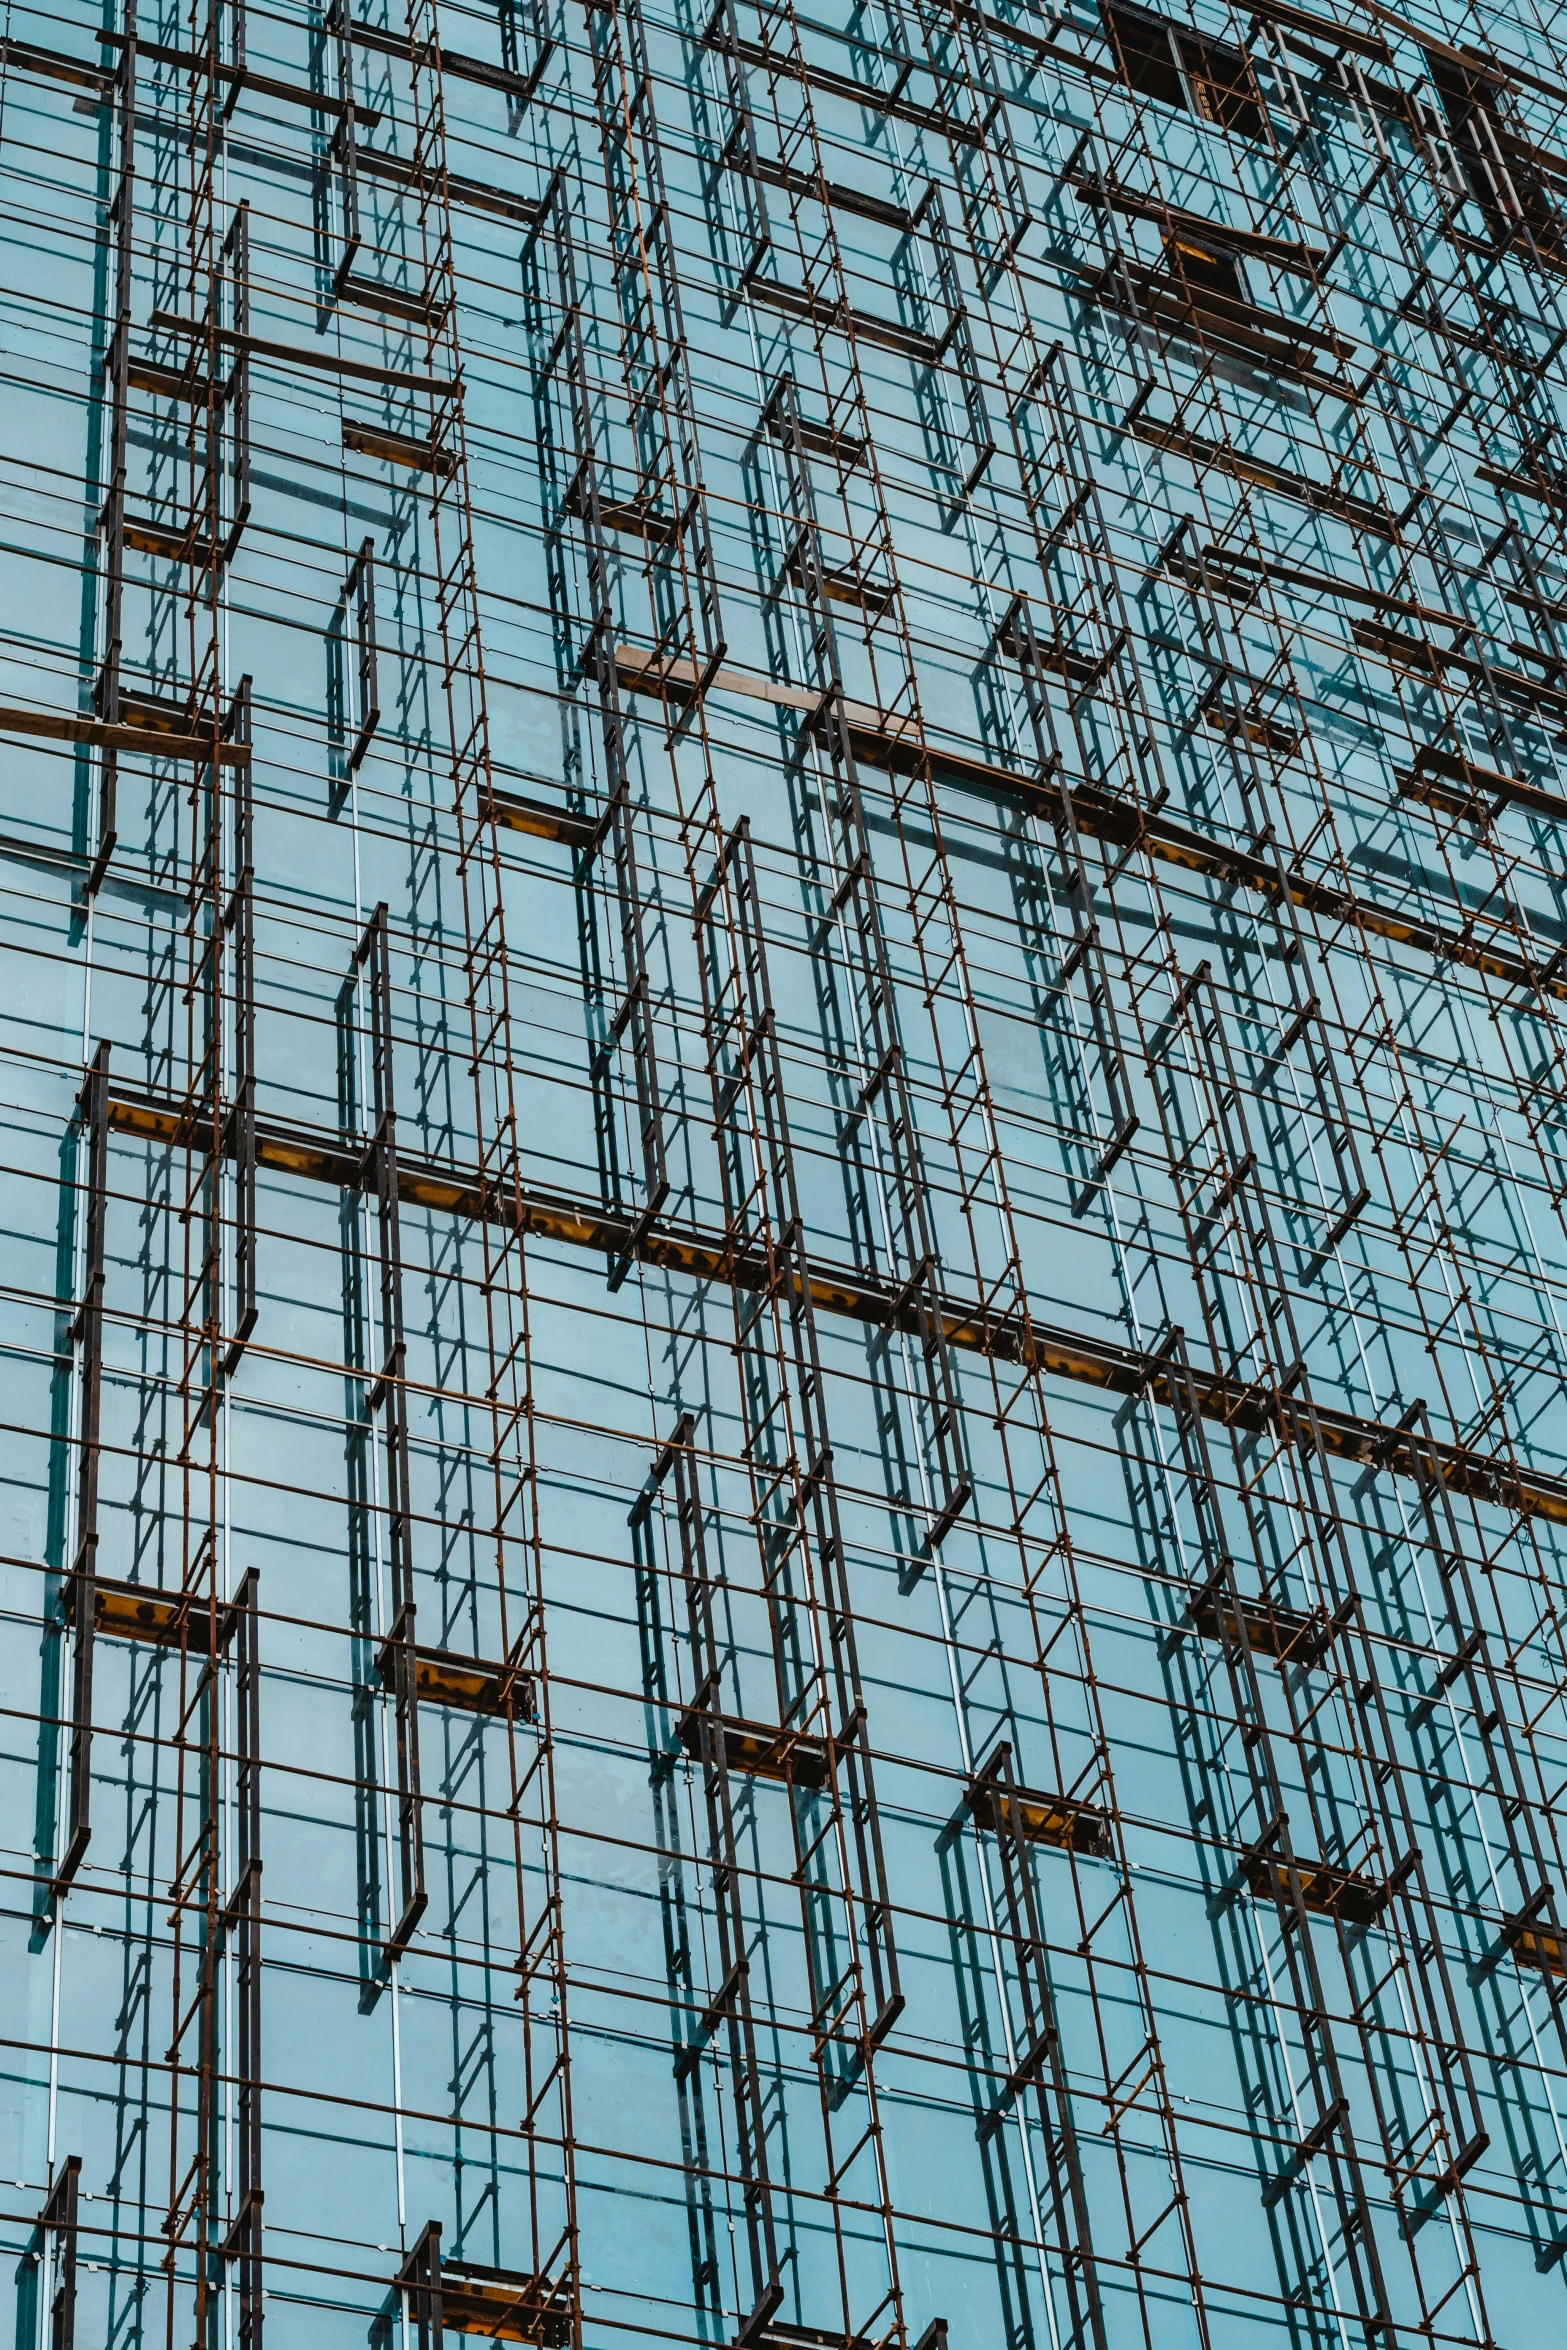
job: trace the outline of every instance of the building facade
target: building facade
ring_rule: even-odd
[[[0,811],[6,1234],[3,2270],[18,2350],[322,2350],[473,2334],[567,2350],[1372,2350],[1551,2343],[1567,2329],[1567,873],[1567,38],[1558,17],[1363,0],[1167,0],[867,0],[817,13],[769,0],[110,0],[96,13],[14,0],[0,53],[6,251]]]

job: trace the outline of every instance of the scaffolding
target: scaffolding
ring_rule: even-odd
[[[116,0],[90,29],[39,2],[0,40],[0,149],[21,341],[10,342],[0,879],[15,981],[6,1010],[13,1808],[34,1840],[12,1863],[17,2341],[136,2336],[259,2349],[267,2319],[440,2345],[447,2331],[573,2350],[612,2338],[762,2350],[1148,2350],[1155,2342],[1480,2350],[1551,2337],[1567,2275],[1567,1717],[1567,893],[1567,57],[1539,15],[1181,0],[889,0],[819,16],[788,0],[343,0],[318,10]]]

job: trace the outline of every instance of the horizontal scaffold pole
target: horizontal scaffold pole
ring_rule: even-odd
[[[472,1221],[484,1220],[611,1259],[630,1257],[667,1271],[761,1293],[777,1278],[763,1254],[735,1246],[723,1233],[662,1216],[648,1221],[586,1203],[572,1195],[526,1184],[487,1185],[465,1168],[399,1151],[400,1201]],[[960,1302],[943,1301],[943,1324],[948,1345],[1108,1391],[1173,1403],[1167,1366],[1161,1357],[1105,1339],[1069,1333],[1030,1316],[1000,1315]],[[1567,1524],[1567,1481],[1448,1441],[1432,1440],[1435,1463],[1446,1485],[1515,1512]],[[254,1148],[258,1167],[343,1189],[362,1189],[369,1180],[359,1150],[330,1133],[256,1120]],[[1316,1413],[1325,1447],[1336,1457],[1418,1479],[1428,1470],[1407,1429],[1318,1404]],[[917,1328],[917,1308],[892,1287],[842,1267],[812,1264],[806,1277],[815,1310],[880,1326]],[[206,1148],[207,1124],[177,1100],[115,1088],[107,1109],[110,1129],[171,1147]],[[1195,1366],[1191,1375],[1199,1410],[1212,1421],[1261,1433],[1275,1432],[1266,1397]]]

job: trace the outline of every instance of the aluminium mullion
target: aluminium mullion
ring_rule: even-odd
[[[653,1494],[671,1479],[687,1612],[687,1632],[698,1691],[708,1692],[706,1703],[696,1703],[699,1732],[698,1762],[707,1817],[713,1915],[717,1940],[716,1986],[711,2004],[689,2027],[678,2061],[687,2077],[699,2069],[703,2053],[723,2023],[736,2133],[735,2163],[740,2174],[752,2299],[745,2327],[754,2329],[776,2311],[783,2299],[763,2094],[751,1986],[750,1941],[741,1892],[745,1874],[739,1851],[721,1706],[723,1656],[714,1619],[715,1588],[707,1564],[703,1506],[693,1448],[695,1422],[686,1412],[658,1456],[639,1513],[645,1517]]]
[[[427,1905],[419,1737],[411,1489],[397,1158],[388,910],[383,901],[371,917],[355,953],[355,965],[364,972],[368,1006],[371,1129],[364,1157],[376,1200],[382,1366],[367,1390],[366,1412],[380,1411],[385,1471],[390,1625],[381,1650],[381,1670],[392,1694],[397,1785],[396,1834],[400,1911],[382,1949],[387,1965],[395,1964],[408,1946]]]

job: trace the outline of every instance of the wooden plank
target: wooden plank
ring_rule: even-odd
[[[0,733],[54,740],[158,758],[173,758],[204,762],[212,760],[214,747],[211,735],[170,732],[160,728],[108,723],[89,717],[0,705]],[[247,765],[252,754],[249,745],[221,741],[217,746],[218,764],[233,767]]]

